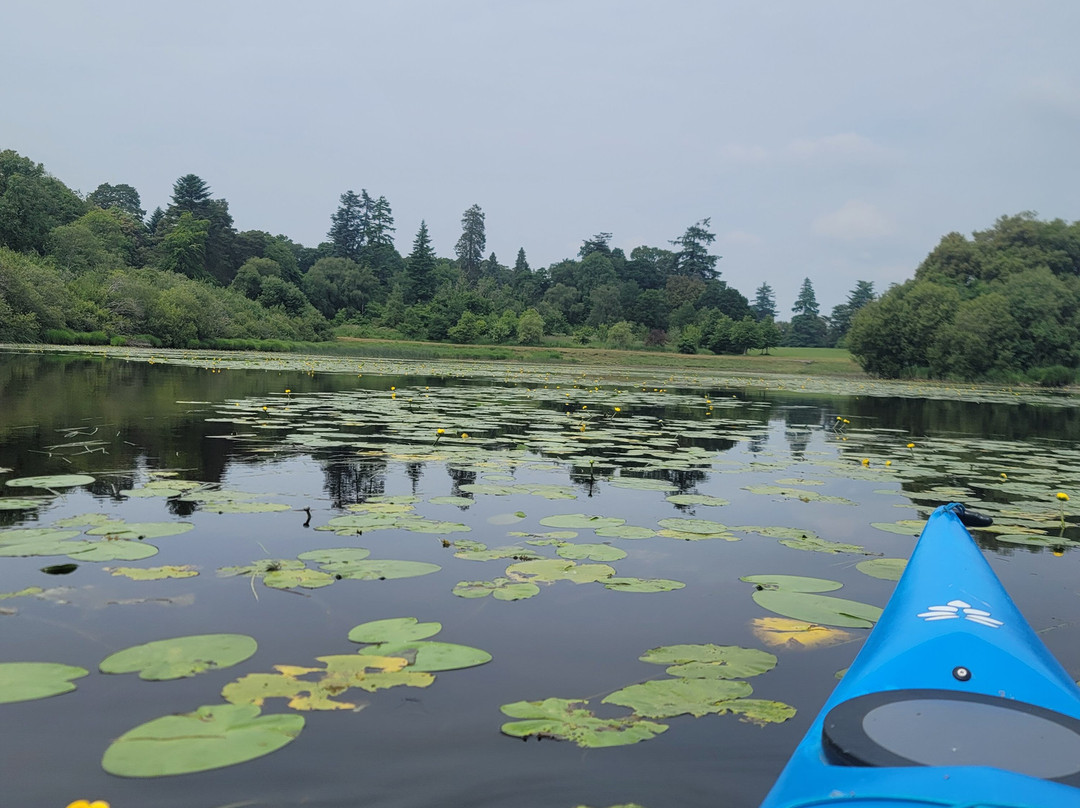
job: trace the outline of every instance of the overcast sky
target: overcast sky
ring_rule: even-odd
[[[1043,218],[1080,219],[1080,2],[1073,0],[833,0],[654,0],[405,0],[313,2],[8,0],[0,26],[0,149],[13,148],[85,194],[104,182],[133,184],[148,210],[167,204],[175,179],[194,172],[228,203],[238,229],[262,229],[313,246],[324,239],[339,197],[347,188],[388,197],[396,220],[398,250],[407,255],[421,219],[426,220],[438,254],[452,257],[463,211],[476,202],[486,213],[488,249],[509,265],[523,246],[534,269],[575,255],[583,239],[606,230],[627,254],[637,245],[665,246],[696,221],[710,216],[722,278],[751,298],[762,281],[772,285],[785,320],[804,276],[812,279],[823,314],[844,299],[857,280],[871,280],[879,292],[906,279],[943,234],[988,228],[998,216],[1033,209]]]

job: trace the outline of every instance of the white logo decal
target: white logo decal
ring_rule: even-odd
[[[991,617],[989,612],[981,609],[974,608],[968,603],[961,600],[953,600],[942,606],[930,606],[927,611],[917,615],[927,621],[933,621],[963,618],[992,628],[1000,627],[1004,623]]]

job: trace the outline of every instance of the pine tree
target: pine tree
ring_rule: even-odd
[[[372,201],[368,209],[364,239],[367,245],[374,246],[391,246],[393,242],[393,234],[396,230],[390,206],[385,196],[379,196],[377,200]],[[370,200],[365,190],[363,192],[364,197]]]
[[[407,302],[412,303],[422,303],[431,300],[435,292],[435,277],[436,257],[431,245],[426,222],[422,220],[419,230],[415,238],[412,251],[407,260],[408,293]]]
[[[803,282],[798,296],[793,306],[792,311],[797,315],[809,315],[815,317],[819,316],[819,308],[811,281],[807,276]]]
[[[768,283],[763,283],[757,288],[754,302],[751,307],[757,320],[761,321],[768,318],[775,319],[777,312],[774,291]]]
[[[362,201],[351,189],[340,196],[340,204],[336,212],[331,217],[331,227],[328,233],[328,238],[333,246],[333,256],[358,261],[363,243],[364,234]]]
[[[455,247],[455,252],[462,272],[466,280],[470,285],[475,286],[479,279],[486,241],[484,222],[485,216],[479,205],[475,204],[465,211],[461,220],[462,234]]]
[[[700,278],[706,281],[719,278],[719,272],[715,269],[720,256],[708,254],[709,247],[715,240],[715,235],[709,229],[711,222],[710,218],[706,218],[687,228],[683,236],[669,243],[680,248],[676,255],[676,274]]]

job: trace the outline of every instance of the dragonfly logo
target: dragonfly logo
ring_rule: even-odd
[[[970,603],[960,600],[951,600],[946,605],[930,606],[927,611],[918,614],[917,616],[929,622],[954,619],[966,619],[988,627],[997,628],[1003,625],[1003,622],[992,618],[988,611],[972,607]]]

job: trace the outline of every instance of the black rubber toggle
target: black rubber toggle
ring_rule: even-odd
[[[993,523],[993,518],[984,514],[969,510],[961,504],[954,511],[960,520],[966,527],[973,528],[982,528],[991,526]]]

